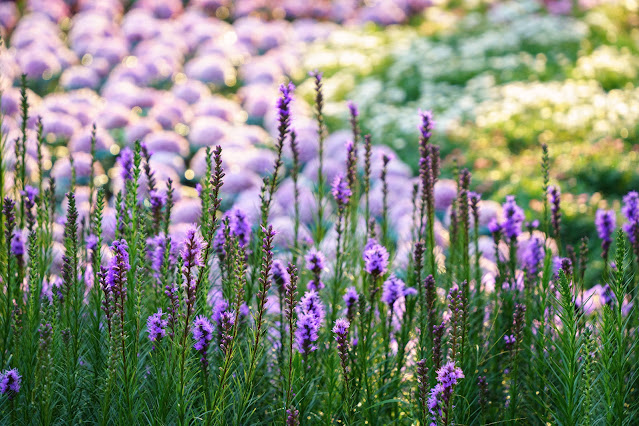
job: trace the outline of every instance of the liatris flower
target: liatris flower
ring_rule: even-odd
[[[432,274],[427,276],[424,280],[424,286],[426,303],[428,326],[428,330],[432,333],[435,325],[436,309],[435,310],[436,295],[435,280]]]
[[[90,234],[85,238],[85,242],[87,250],[95,252],[97,250],[98,246],[98,239],[96,235],[94,234]]]
[[[121,168],[121,176],[124,181],[133,180],[133,173],[134,153],[129,147],[125,147],[120,153],[118,160]]]
[[[196,278],[193,270],[194,268],[203,266],[201,255],[204,243],[196,228],[190,228],[187,232],[185,240],[181,252],[182,262],[182,272],[184,279],[183,285],[186,290],[187,298],[187,318],[189,316],[196,298],[197,286]]]
[[[596,212],[595,223],[599,237],[602,241],[602,258],[607,259],[610,246],[612,242],[612,234],[616,226],[616,218],[614,210],[608,210],[600,209]]]
[[[163,208],[166,204],[167,200],[167,196],[156,189],[154,189],[149,192],[149,202],[150,202],[154,226],[159,229],[161,221],[161,213]]]
[[[431,136],[431,131],[434,127],[435,123],[433,119],[433,114],[431,110],[421,111],[420,109],[419,114],[421,120],[420,124],[418,128],[420,132],[421,139],[420,140],[420,145],[425,146],[428,142]]]
[[[337,343],[337,348],[341,366],[343,371],[345,386],[348,392],[349,387],[348,378],[348,335],[350,323],[346,318],[341,318],[336,320],[332,331],[335,335],[335,339]]]
[[[166,284],[164,293],[168,299],[167,319],[168,325],[170,329],[170,335],[172,339],[175,334],[175,330],[177,323],[177,321],[180,315],[179,311],[180,305],[179,299],[178,290],[175,284]]]
[[[501,229],[506,237],[511,240],[515,240],[521,233],[522,229],[522,225],[525,218],[523,209],[516,204],[514,196],[511,195],[506,197],[506,201],[503,206],[504,220],[501,225]]]
[[[428,390],[428,368],[426,365],[426,359],[422,359],[417,362],[417,370],[418,392],[418,396],[420,404],[422,411],[422,420],[423,424],[426,424],[427,417],[426,416],[426,409],[428,402],[427,396]]]
[[[227,352],[230,348],[231,343],[233,338],[232,333],[232,328],[234,324],[234,317],[233,313],[226,311],[220,315],[220,327],[221,333],[220,348],[223,354],[227,355]]]
[[[295,89],[294,83],[290,82],[287,84],[289,85],[281,84],[279,89],[281,93],[281,97],[278,99],[277,104],[279,126],[278,130],[281,137],[287,134],[289,130],[290,126],[290,104],[292,101],[292,95]]]
[[[369,274],[378,277],[384,275],[387,271],[389,255],[387,250],[373,239],[368,241],[363,254],[363,259],[365,263],[365,271]]]
[[[319,274],[325,267],[325,258],[323,254],[319,251],[315,249],[311,249],[305,257],[306,263],[306,268],[315,274]]]
[[[465,377],[463,371],[451,361],[437,370],[437,384],[431,389],[428,404],[429,411],[436,422],[436,418],[441,418],[444,424],[449,424],[450,420],[448,410],[451,408],[450,404],[454,391],[455,384],[458,384],[459,380]]]
[[[5,241],[7,245],[10,245],[13,237],[13,232],[15,225],[15,215],[14,211],[15,201],[7,197],[4,200],[3,209],[3,213],[5,224]]]
[[[32,210],[35,205],[36,199],[39,193],[39,189],[29,185],[26,185],[25,189],[20,192],[24,200],[25,204],[25,208],[27,219],[27,223],[30,230],[35,223],[35,217]]]
[[[348,320],[352,322],[354,318],[357,307],[357,303],[359,300],[359,295],[354,287],[350,287],[346,289],[346,292],[343,298],[346,305],[347,313],[346,315]]]
[[[532,276],[538,273],[539,267],[543,260],[545,255],[543,241],[536,237],[532,237],[529,242],[525,252],[524,251],[523,258],[524,268],[529,275]]]
[[[392,275],[383,283],[383,291],[381,300],[389,306],[391,312],[392,314],[396,301],[407,295],[413,295],[417,293],[414,288],[406,288],[405,283],[394,275]]]
[[[356,187],[357,165],[357,149],[354,141],[349,141],[346,143],[347,159],[346,163],[347,179],[349,192],[347,198],[351,196]],[[333,192],[334,198],[335,196],[337,201],[337,195]],[[348,198],[343,205],[348,204]],[[335,182],[333,182],[333,187],[335,190]],[[340,204],[338,200],[338,207],[340,207]]]
[[[295,309],[297,292],[297,268],[291,263],[289,263],[287,271],[289,278],[288,282],[285,285],[286,299],[286,303],[285,314],[288,321],[291,322],[293,318]],[[291,333],[294,330],[290,329]]]
[[[306,268],[313,273],[314,279],[308,283],[307,288],[310,290],[318,291],[325,287],[324,283],[321,280],[321,273],[325,267],[325,258],[323,254],[319,251],[313,248],[309,251],[305,257],[306,263]]]
[[[347,181],[342,175],[337,175],[332,184],[332,194],[334,197],[338,206],[338,209],[343,210],[348,203],[350,199],[352,192]]]
[[[463,328],[464,302],[462,293],[459,288],[455,286],[450,290],[448,295],[449,303],[448,307],[449,307],[451,316],[450,319],[450,339],[451,359],[457,360],[457,355],[460,349],[461,345]]]
[[[302,313],[310,313],[317,319],[319,323],[323,322],[325,316],[325,312],[323,304],[317,292],[313,290],[310,290],[303,295],[299,303],[298,310],[298,315]]]
[[[636,255],[639,257],[639,193],[631,190],[623,199],[622,213],[626,216],[627,222],[623,225],[623,229],[631,243]]]
[[[218,229],[213,243],[216,251],[219,254],[223,256],[226,254],[224,249],[225,237],[225,233],[227,232],[236,239],[240,247],[244,248],[250,243],[251,229],[251,225],[245,212],[239,208],[233,208],[224,215],[224,219],[228,219],[228,230],[227,227],[226,222]]]
[[[2,375],[0,375],[0,394],[8,395],[9,399],[13,399],[20,389],[22,376],[21,376],[16,368],[4,371]]]
[[[548,187],[548,195],[550,199],[551,209],[551,221],[553,229],[555,236],[559,236],[559,231],[561,216],[560,208],[561,194],[560,190],[558,186],[552,185]]]
[[[273,283],[277,289],[280,297],[283,297],[286,287],[290,280],[290,277],[283,263],[279,260],[274,260],[272,267],[272,279]]]
[[[296,340],[299,352],[305,355],[318,349],[314,342],[318,341],[318,335],[320,324],[317,318],[313,313],[307,312],[299,312],[298,315],[296,334]]]
[[[194,320],[192,333],[195,343],[193,346],[201,355],[201,361],[204,367],[208,366],[207,352],[210,342],[213,338],[213,327],[209,320],[205,317],[200,315]]]
[[[479,404],[483,414],[486,410],[488,403],[488,387],[487,380],[486,376],[479,376],[477,380],[477,384],[479,389]]]
[[[432,350],[433,367],[436,371],[440,368],[442,361],[442,340],[445,329],[445,323],[443,320],[442,323],[438,325],[433,326],[433,352]]]
[[[502,229],[502,225],[500,224],[496,218],[492,218],[488,224],[487,227],[489,231],[493,236],[497,235],[497,236],[501,233]]]
[[[149,341],[155,342],[161,340],[166,334],[166,329],[168,321],[163,319],[163,313],[160,307],[157,313],[150,315],[147,320],[147,330],[149,337]]]
[[[117,240],[113,242],[112,247],[113,256],[111,259],[106,280],[107,285],[114,294],[119,298],[126,298],[126,293],[127,273],[130,269],[128,247],[126,240]]]
[[[286,424],[288,426],[299,426],[300,422],[299,421],[299,411],[293,407],[292,407],[286,411],[287,415]]]
[[[518,303],[515,307],[513,315],[513,325],[512,332],[516,342],[518,343],[521,342],[523,334],[523,330],[525,323],[525,319],[526,305]]]
[[[13,236],[11,240],[10,250],[12,254],[20,259],[24,256],[25,252],[25,246],[21,231],[18,229],[13,232]]]

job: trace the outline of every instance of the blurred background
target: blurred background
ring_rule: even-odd
[[[91,124],[97,123],[99,169],[95,180],[116,190],[121,186],[115,159],[121,150],[141,138],[154,153],[153,160],[160,181],[172,176],[186,196],[193,196],[195,184],[205,171],[204,147],[222,143],[229,167],[230,196],[237,197],[260,186],[259,177],[272,165],[272,139],[276,126],[274,107],[278,85],[289,79],[298,84],[294,123],[302,144],[303,161],[310,162],[316,154],[316,126],[313,120],[313,82],[306,75],[315,69],[324,72],[325,111],[334,142],[342,144],[349,136],[347,99],[359,106],[362,133],[370,133],[375,144],[388,146],[408,168],[416,169],[418,110],[433,109],[436,122],[432,140],[441,146],[445,177],[453,178],[454,163],[471,168],[474,188],[486,198],[502,202],[506,194],[515,194],[530,219],[541,217],[541,142],[550,145],[552,183],[562,186],[565,242],[576,244],[583,235],[591,236],[591,246],[598,245],[592,219],[597,208],[619,208],[620,196],[639,187],[637,162],[639,110],[639,2],[635,0],[520,0],[516,1],[370,0],[365,1],[173,0],[30,0],[0,3],[0,31],[5,45],[0,49],[0,89],[2,93],[3,129],[8,145],[20,133],[20,74],[26,73],[31,112],[28,127],[34,136],[37,115],[42,117],[47,145],[45,166],[63,183],[70,175],[69,156],[71,152],[80,181],[88,176]]]

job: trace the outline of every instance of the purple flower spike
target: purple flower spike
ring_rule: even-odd
[[[523,209],[516,204],[515,197],[511,195],[506,197],[506,201],[503,206],[504,220],[501,227],[506,237],[511,240],[515,239],[521,234],[523,222],[525,218]]]
[[[312,290],[307,292],[306,292],[299,302],[298,310],[298,314],[306,313],[310,313],[317,319],[320,324],[324,321],[325,313],[324,306],[320,298],[318,293]]]
[[[359,112],[357,107],[355,103],[354,102],[349,100],[347,103],[350,113],[352,117],[357,117],[359,116]]]
[[[25,253],[25,246],[22,234],[22,232],[18,229],[13,232],[13,236],[11,240],[11,244],[10,247],[12,255],[19,257],[22,257]]]
[[[602,257],[607,258],[609,248],[612,241],[612,234],[616,226],[616,216],[614,210],[606,210],[600,209],[596,212],[595,223],[599,237],[602,241],[602,248],[603,250]]]
[[[632,244],[635,254],[639,254],[639,193],[631,190],[623,199],[622,213],[626,216],[627,221],[623,226],[623,231],[627,234],[628,238]]]
[[[213,337],[213,327],[209,320],[206,317],[199,315],[194,322],[192,334],[195,341],[194,348],[199,351],[205,354],[210,342]]]
[[[11,399],[19,392],[22,378],[17,369],[13,368],[15,369],[7,370],[0,376],[0,394],[9,395],[9,399]]]
[[[349,203],[350,197],[352,193],[350,189],[347,180],[341,175],[337,175],[332,184],[332,194],[336,201],[338,208],[342,209]]]
[[[133,179],[133,167],[134,153],[129,147],[125,147],[120,153],[118,160],[121,167],[121,177],[126,181]]]
[[[383,276],[387,271],[389,256],[388,251],[375,240],[371,239],[367,244],[364,251],[363,257],[365,264],[365,271],[369,274],[375,276]]]
[[[307,354],[316,350],[317,350],[317,346],[313,343],[318,340],[318,333],[320,325],[315,316],[311,313],[300,313],[298,317],[296,333],[296,340],[299,352],[302,354]]]
[[[539,271],[539,267],[543,260],[545,255],[543,241],[537,237],[533,237],[530,241],[523,255],[524,268],[529,275],[535,275]]]
[[[278,290],[278,293],[283,297],[284,292],[286,287],[290,281],[290,277],[283,263],[279,260],[274,260],[272,267],[272,277],[273,283]]]
[[[325,267],[325,256],[319,251],[313,248],[309,251],[305,257],[306,263],[306,268],[315,274],[319,274]]]
[[[163,319],[163,313],[160,308],[157,313],[150,315],[147,320],[147,331],[149,335],[149,341],[155,342],[161,340],[166,334],[166,328],[168,324],[168,321]]]
[[[343,297],[343,299],[346,305],[347,313],[347,317],[351,322],[353,319],[357,308],[357,304],[359,300],[359,295],[354,287],[348,287],[345,294]]]
[[[431,389],[428,401],[428,407],[435,423],[437,418],[442,418],[446,424],[449,415],[448,411],[450,408],[449,403],[453,393],[454,387],[460,379],[465,377],[463,372],[460,368],[456,367],[455,363],[451,361],[440,368],[437,372],[437,384]]]
[[[412,295],[416,294],[416,290],[412,288],[406,288],[405,283],[394,275],[392,275],[383,283],[383,291],[381,300],[388,305],[391,310],[394,308],[396,301],[407,295]]]
[[[426,141],[430,139],[431,135],[431,131],[433,128],[435,123],[433,120],[433,113],[429,109],[425,111],[419,111],[421,122],[419,128],[422,138]]]

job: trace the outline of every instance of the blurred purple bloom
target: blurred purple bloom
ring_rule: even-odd
[[[319,251],[313,248],[305,255],[306,264],[306,268],[313,273],[318,274],[325,268],[325,258],[323,254]]]
[[[412,288],[406,288],[405,283],[394,275],[392,275],[383,283],[383,291],[382,295],[381,300],[388,305],[391,310],[393,309],[396,301],[407,295],[412,295],[416,294],[416,290]]]
[[[363,253],[363,257],[365,264],[365,271],[369,274],[376,276],[380,276],[385,274],[387,270],[389,258],[389,254],[385,248],[374,240],[370,239],[367,244]]]
[[[350,197],[352,193],[349,187],[346,179],[341,175],[339,175],[334,178],[332,185],[332,194],[336,201],[338,206],[341,208],[348,204]]]
[[[639,236],[639,194],[635,191],[630,191],[623,199],[622,213],[626,216],[627,221],[623,226],[623,230],[627,235],[633,246],[639,243],[637,240]]]
[[[503,206],[504,220],[501,225],[501,226],[506,237],[511,240],[516,239],[521,234],[523,222],[525,218],[523,209],[516,204],[514,196],[511,195],[506,197],[506,201]]]
[[[129,147],[125,147],[120,153],[118,160],[121,168],[121,176],[123,180],[127,181],[133,179],[133,167],[134,153]]]
[[[11,253],[15,256],[23,256],[25,253],[25,246],[23,238],[22,233],[18,228],[13,233],[11,241]]]
[[[534,275],[539,271],[539,267],[545,256],[544,247],[543,241],[537,237],[532,237],[529,241],[525,251],[523,254],[523,260],[524,268],[529,275]]]

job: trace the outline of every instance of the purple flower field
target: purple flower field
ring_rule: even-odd
[[[354,101],[331,99],[333,79],[308,60],[308,52],[338,32],[373,28],[382,33],[423,25],[435,2],[423,0],[326,1],[214,0],[28,0],[0,3],[0,331],[0,424],[351,424],[355,425],[632,424],[639,414],[638,364],[639,193],[628,191],[617,209],[601,208],[588,221],[596,236],[565,222],[567,197],[553,173],[553,143],[539,143],[536,170],[541,195],[534,210],[519,194],[487,199],[470,163],[450,160],[446,143],[438,144],[438,113],[418,108],[404,122],[418,124],[400,149],[365,130],[376,127]],[[564,2],[546,2],[548,12],[561,15],[571,10]],[[335,121],[335,105],[348,119]]]

